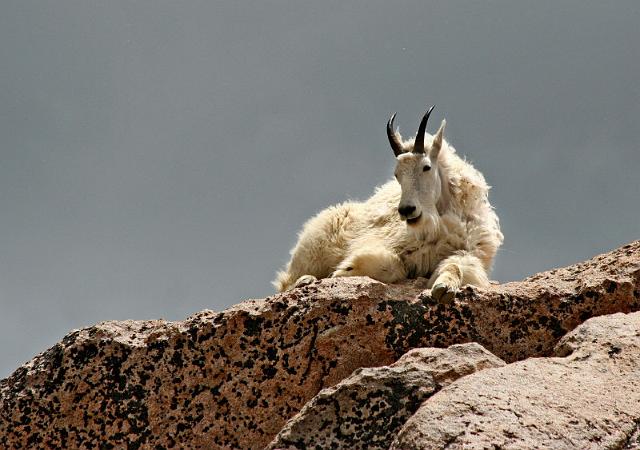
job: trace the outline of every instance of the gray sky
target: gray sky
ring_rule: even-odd
[[[401,130],[412,135],[427,104],[437,103],[432,126],[446,116],[448,139],[486,175],[506,238],[492,276],[502,282],[584,259],[639,237],[640,107],[640,3],[636,1],[437,1],[294,1],[62,0],[54,1],[2,0],[0,22],[0,378],[57,341],[70,330],[108,319],[181,319],[203,308],[220,310],[245,298],[263,297],[273,292],[269,281],[284,262],[303,222],[320,209],[348,198],[364,199],[392,174],[393,157],[385,136],[385,122],[394,110]]]

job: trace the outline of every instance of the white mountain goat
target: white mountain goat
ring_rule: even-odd
[[[327,208],[311,219],[305,224],[291,253],[291,260],[273,283],[280,292],[307,284],[319,278],[351,276],[367,276],[389,284],[408,278],[428,277],[433,299],[449,302],[462,285],[486,286],[493,259],[503,240],[498,218],[488,200],[488,187],[481,173],[468,162],[461,159],[443,137],[446,122],[444,120],[434,136],[425,133],[427,122],[433,107],[423,116],[415,140],[403,141],[393,124],[395,113],[391,117],[387,125],[387,135],[396,158],[395,178],[376,189],[374,195],[365,202],[347,202]]]

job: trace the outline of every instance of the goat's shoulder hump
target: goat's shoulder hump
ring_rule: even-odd
[[[442,160],[447,172],[450,192],[457,202],[465,209],[475,209],[479,202],[481,203],[487,200],[489,187],[482,173],[478,170],[468,161],[457,155],[455,151],[447,152],[446,158]]]

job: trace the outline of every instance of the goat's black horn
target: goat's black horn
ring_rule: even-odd
[[[432,105],[423,117],[419,126],[418,132],[415,139],[413,153],[425,154],[424,142],[424,138],[427,124],[429,117],[431,113],[435,107],[435,105]]]
[[[401,140],[399,134],[395,131],[393,122],[397,113],[393,113],[390,118],[387,124],[387,134],[390,145],[396,157],[403,153],[403,148]]]

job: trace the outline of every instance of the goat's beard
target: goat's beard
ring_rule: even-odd
[[[422,211],[422,216],[419,223],[411,226],[407,224],[407,232],[417,240],[424,241],[433,241],[439,235],[439,231],[441,224],[440,216],[435,206],[432,208],[424,208]]]

